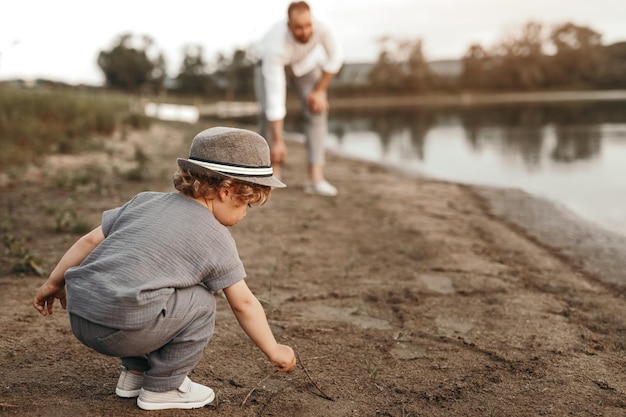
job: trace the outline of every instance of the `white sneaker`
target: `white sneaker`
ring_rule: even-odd
[[[131,373],[127,369],[123,367],[122,371],[119,377],[115,392],[119,397],[126,398],[133,398],[139,396],[143,381],[143,375],[139,375]]]
[[[212,389],[203,385],[192,382],[187,376],[178,389],[164,392],[158,392],[148,391],[142,388],[139,395],[137,402],[138,407],[144,410],[184,409],[200,408],[212,402],[215,396]]]
[[[337,188],[332,185],[325,180],[323,180],[316,183],[307,182],[304,187],[304,191],[309,194],[315,194],[325,196],[337,196],[338,192]]]

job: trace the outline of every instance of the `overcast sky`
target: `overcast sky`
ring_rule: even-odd
[[[120,34],[150,35],[165,55],[170,76],[175,76],[179,70],[185,45],[203,45],[206,59],[210,62],[219,51],[229,54],[236,48],[244,48],[254,43],[272,23],[285,15],[289,0],[179,0],[166,2],[159,0],[111,0],[98,2],[85,0],[5,0],[0,8],[0,79],[40,77],[73,83],[103,84],[103,76],[96,63],[98,53],[103,50],[110,50]],[[460,58],[472,42],[489,48],[508,34],[518,34],[524,24],[531,20],[541,23],[548,27],[568,21],[587,26],[601,33],[605,44],[626,39],[626,0],[320,0],[310,0],[312,10],[333,25],[344,48],[348,62],[375,61],[379,51],[378,39],[385,35],[405,39],[422,39],[426,59]]]

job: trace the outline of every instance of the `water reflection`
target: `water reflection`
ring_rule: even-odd
[[[545,130],[552,129],[557,140],[550,156],[554,161],[566,163],[582,159],[591,159],[600,153],[602,142],[601,124],[626,124],[626,102],[592,103],[536,104],[461,107],[453,108],[419,108],[353,112],[336,110],[331,116],[329,131],[335,136],[339,146],[343,145],[344,136],[358,132],[370,132],[375,134],[380,142],[381,152],[376,158],[384,157],[389,151],[395,139],[409,136],[411,148],[405,150],[418,160],[424,160],[424,149],[428,132],[435,127],[461,125],[468,144],[474,150],[479,151],[486,146],[499,148],[502,154],[520,156],[529,169],[539,164],[547,135]],[[292,120],[287,122],[287,129],[299,129],[298,120]]]
[[[455,181],[520,188],[560,202],[582,215],[609,227],[616,227],[626,235],[626,215],[622,209],[626,203],[626,125],[626,102],[620,101],[602,102],[571,102],[542,104],[534,103],[522,104],[446,107],[425,107],[377,110],[343,111],[333,110],[329,123],[329,148],[345,155],[397,166],[407,171]],[[286,120],[286,130],[301,131],[299,120]]]
[[[606,103],[570,103],[562,104],[539,105],[535,104],[476,108],[461,110],[459,115],[469,143],[476,149],[481,148],[481,141],[501,142],[503,154],[519,154],[530,170],[541,162],[541,152],[545,144],[547,128],[552,128],[556,137],[556,143],[550,156],[556,162],[571,162],[578,159],[590,159],[601,152],[601,134],[599,126],[604,123],[615,122],[626,123],[625,112],[606,111],[616,108],[615,104],[606,107]],[[498,132],[489,133],[489,129],[498,129]],[[624,107],[623,102],[619,107]]]
[[[601,131],[599,125],[588,126],[583,128],[579,126],[570,126],[556,125],[556,134],[557,142],[551,156],[555,161],[566,163],[581,159],[589,159],[596,155],[600,154],[601,148]]]

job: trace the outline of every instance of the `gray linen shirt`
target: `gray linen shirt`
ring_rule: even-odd
[[[67,310],[71,313],[98,324],[117,329],[138,329],[154,319],[163,309],[176,288],[184,288],[200,284],[212,291],[220,290],[237,282],[246,276],[243,265],[239,257],[234,239],[227,228],[218,222],[206,207],[178,193],[143,192],[137,195],[123,206],[103,212],[102,227],[105,238],[79,266],[67,270],[65,275],[67,292]]]

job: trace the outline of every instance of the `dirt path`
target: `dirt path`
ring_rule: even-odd
[[[251,209],[245,221],[232,229],[249,276],[249,285],[263,302],[277,337],[296,348],[301,363],[292,374],[276,374],[242,332],[224,300],[219,299],[216,332],[192,378],[212,386],[218,394],[216,402],[202,410],[151,412],[155,416],[518,416],[625,416],[626,403],[626,325],[626,304],[621,289],[603,282],[601,270],[592,275],[580,259],[573,259],[507,218],[479,189],[446,182],[407,178],[375,165],[329,156],[327,175],[340,189],[340,197],[331,200],[302,193],[304,151],[299,144],[289,143],[290,161],[282,174],[289,187],[275,192],[267,206]],[[8,257],[4,257],[0,281],[3,297],[0,348],[0,415],[39,416],[146,416],[131,400],[118,399],[113,392],[119,371],[117,359],[103,357],[82,346],[71,334],[64,310],[47,319],[39,316],[29,304],[43,277],[10,274]],[[78,235],[53,231],[61,209],[73,206],[77,217],[97,225],[101,211],[146,188],[171,190],[169,180],[175,157],[185,155],[193,131],[182,132],[158,125],[148,134],[136,134],[116,142],[103,162],[110,166],[120,161],[132,165],[132,143],[145,144],[151,168],[141,182],[130,182],[104,170],[96,183],[62,183],[46,177],[22,187],[7,186],[0,189],[3,235],[13,235],[50,267]]]

